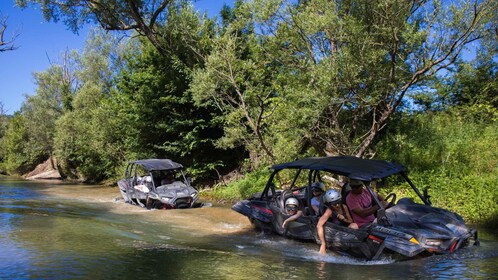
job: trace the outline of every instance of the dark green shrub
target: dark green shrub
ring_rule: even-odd
[[[262,169],[246,174],[243,179],[238,180],[232,182],[227,185],[221,185],[215,186],[211,194],[213,197],[231,200],[235,200],[244,199],[251,196],[257,192],[261,192],[264,188],[266,184],[269,177],[270,173],[268,169]]]
[[[448,209],[459,213],[467,220],[474,223],[489,223],[497,220],[498,214],[498,148],[498,110],[482,105],[476,105],[471,107],[454,108],[453,110],[434,114],[428,113],[405,116],[400,123],[390,127],[385,139],[379,143],[378,150],[379,157],[397,161],[405,165],[410,171],[410,177],[420,189],[426,186],[430,186],[430,192],[434,206]],[[406,193],[407,186],[397,187],[392,190],[401,193]]]

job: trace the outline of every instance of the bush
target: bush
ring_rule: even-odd
[[[428,186],[431,200],[433,206],[450,210],[463,216],[466,221],[472,223],[482,223],[486,221],[490,221],[497,216],[498,212],[498,198],[497,177],[491,174],[484,176],[473,174],[467,174],[462,177],[453,177],[443,173],[435,171],[429,171],[410,174],[410,178],[413,182],[420,190]],[[398,198],[407,196],[415,198],[413,191],[409,191],[409,187],[407,184],[402,186],[394,186],[393,191],[398,194]]]
[[[258,192],[261,192],[264,188],[266,184],[269,177],[269,173],[268,169],[261,169],[254,172],[246,174],[243,179],[238,180],[232,182],[227,185],[223,186],[215,186],[211,194],[215,197],[224,199],[233,200],[238,200],[247,198]]]
[[[404,117],[401,122],[390,128],[385,138],[380,144],[377,149],[379,157],[397,161],[405,165],[410,171],[410,179],[420,188],[431,186],[430,192],[434,206],[448,209],[459,213],[468,221],[474,223],[496,223],[498,215],[498,156],[498,110],[489,107],[483,108],[480,104],[472,107],[456,108],[450,111],[433,114],[426,113]],[[403,192],[408,188],[399,186],[393,189],[397,192]]]

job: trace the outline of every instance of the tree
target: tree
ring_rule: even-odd
[[[214,169],[229,165],[236,155],[233,150],[225,151],[212,146],[213,139],[221,137],[220,118],[209,106],[196,107],[188,90],[192,68],[199,67],[198,55],[207,53],[210,47],[209,38],[214,35],[212,30],[213,22],[200,17],[191,6],[185,5],[169,9],[169,20],[159,31],[173,41],[167,55],[159,53],[155,47],[143,37],[125,42],[126,48],[115,47],[121,45],[109,34],[91,35],[82,54],[78,59],[78,68],[75,72],[80,85],[72,101],[72,110],[67,112],[58,120],[55,139],[56,153],[64,165],[63,171],[69,176],[83,178],[88,181],[97,181],[122,175],[122,167],[127,161],[139,158],[158,157],[172,158],[188,166],[196,177],[210,175]],[[186,48],[180,43],[190,39],[194,48]]]
[[[10,121],[1,142],[2,159],[3,165],[8,173],[15,173],[22,174],[30,170],[30,168],[35,166],[39,162],[34,162],[32,157],[28,153],[28,147],[27,145],[29,138],[26,128],[24,116],[20,112],[16,112]]]
[[[490,21],[488,30],[483,34],[483,38],[471,49],[466,53],[470,54],[457,60],[454,66],[448,69],[444,74],[433,77],[432,82],[423,92],[412,94],[415,103],[422,106],[422,109],[435,111],[440,110],[447,110],[454,106],[463,106],[488,105],[498,109],[498,33],[491,27],[498,26],[496,23],[498,17],[495,13],[495,19]]]
[[[213,146],[213,141],[222,135],[220,114],[214,110],[212,104],[195,105],[189,90],[192,70],[201,66],[196,56],[204,56],[209,51],[213,22],[204,20],[188,5],[170,11],[169,20],[160,32],[173,41],[168,55],[163,55],[153,48],[149,42],[142,40],[138,50],[128,55],[126,66],[121,72],[117,80],[117,88],[106,106],[114,109],[116,125],[122,133],[123,149],[130,158],[159,157],[171,158],[185,164],[196,177],[208,177],[214,170],[231,164],[237,155],[231,148],[226,151]],[[180,43],[190,39],[192,48],[187,48]]]
[[[28,137],[26,148],[28,149],[27,153],[34,162],[42,161],[53,155],[54,149],[54,145],[55,123],[62,115],[66,107],[63,105],[69,106],[70,102],[66,99],[71,99],[73,94],[69,86],[68,81],[63,68],[59,65],[52,65],[45,71],[34,74],[37,85],[37,94],[27,97],[21,108],[21,112],[25,120],[25,126]]]
[[[493,55],[488,54],[478,51],[476,59],[468,63],[463,63],[459,64],[456,71],[447,84],[445,84],[440,88],[441,95],[447,95],[448,101],[455,105],[463,105],[486,104],[498,109],[498,51]]]
[[[71,111],[70,105],[75,85],[72,77],[73,61],[70,59],[71,55],[66,53],[65,59],[63,65],[52,65],[45,71],[33,74],[37,85],[36,94],[27,97],[19,112],[17,112],[11,120],[3,138],[2,149],[3,157],[9,172],[22,173],[30,170],[54,154],[54,138],[56,121],[62,116],[65,111]]]
[[[215,45],[212,56],[208,58],[206,73],[219,72],[217,80],[199,79],[206,89],[210,89],[214,100],[223,104],[238,93],[225,85],[238,76],[243,97],[264,96],[272,92],[272,104],[276,105],[265,118],[268,125],[263,136],[273,149],[273,153],[281,155],[286,159],[305,154],[349,154],[360,156],[372,155],[374,144],[394,113],[401,108],[407,93],[422,86],[438,72],[453,65],[466,45],[481,38],[496,7],[495,1],[460,1],[456,2],[380,0],[376,1],[283,1],[268,0],[247,3],[240,12],[255,29],[254,43],[251,47],[251,53],[261,53],[257,57],[260,61],[254,62],[254,55],[246,59],[237,54],[240,45],[226,51],[229,44]],[[264,86],[245,88],[251,81],[241,66],[257,64],[250,72],[251,77],[264,76],[265,68],[273,64],[271,83],[264,77],[269,87]],[[235,67],[221,68],[217,65],[210,65],[209,60],[220,59],[222,51],[228,63],[232,57],[240,58]],[[237,118],[250,128],[251,119],[241,114]],[[230,109],[231,113],[247,110],[240,103]],[[258,103],[254,101],[247,108],[257,111]],[[235,129],[240,124],[234,122],[224,130]],[[252,130],[254,138],[258,138],[256,130]],[[200,77],[207,74],[198,71]],[[253,151],[258,153],[257,145]]]
[[[277,94],[273,84],[273,79],[279,68],[265,57],[265,53],[259,48],[258,39],[254,31],[253,23],[246,13],[247,6],[238,1],[233,12],[225,8],[226,20],[231,21],[230,25],[226,26],[221,35],[213,40],[213,52],[207,57],[205,68],[196,69],[191,89],[198,103],[215,101],[216,106],[225,116],[225,136],[218,141],[218,147],[236,147],[243,144],[250,152],[250,156],[253,164],[258,165],[261,160],[261,156],[275,160],[271,145],[266,138],[269,134],[267,131],[269,118],[275,108],[274,100]],[[263,151],[263,155],[253,151]]]
[[[4,35],[7,28],[7,17],[2,16],[1,12],[0,15],[0,52],[9,51],[17,49],[17,48],[14,44],[15,39],[16,39],[19,34],[15,33],[10,39],[5,39]]]
[[[46,20],[54,20],[56,23],[60,18],[73,32],[78,32],[82,25],[88,22],[98,22],[104,30],[116,30],[123,31],[134,30],[140,35],[147,37],[155,48],[162,54],[166,54],[169,50],[167,43],[168,38],[162,38],[158,29],[165,23],[168,16],[168,8],[174,6],[179,1],[173,0],[151,1],[121,0],[71,0],[67,1],[45,0],[16,0],[17,5],[24,8],[30,3],[35,3],[40,5],[43,13]]]
[[[2,168],[1,164],[4,160],[4,152],[2,149],[3,145],[2,143],[4,140],[4,136],[6,132],[8,126],[9,120],[8,116],[6,116],[6,112],[5,112],[3,103],[0,100],[0,173],[5,173],[5,172],[4,168]]]
[[[114,137],[107,137],[109,115],[101,114],[103,101],[109,97],[112,89],[112,80],[119,71],[122,62],[123,44],[119,43],[119,39],[108,34],[94,30],[89,35],[83,53],[77,55],[74,73],[74,80],[79,85],[72,96],[70,104],[71,110],[66,110],[56,123],[54,137],[55,153],[59,159],[60,169],[64,176],[83,179],[87,181],[99,181],[113,176],[116,168],[124,159],[119,151],[120,147],[115,145]]]

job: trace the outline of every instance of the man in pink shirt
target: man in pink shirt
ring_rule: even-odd
[[[374,201],[369,191],[364,189],[362,181],[352,180],[350,181],[351,191],[346,198],[346,203],[350,210],[354,221],[360,228],[371,223],[375,220],[375,214],[379,208],[379,207]],[[379,195],[376,195],[385,208],[387,204],[386,204],[383,197]]]

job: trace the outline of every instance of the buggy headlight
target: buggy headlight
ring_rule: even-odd
[[[161,197],[161,200],[165,202],[169,202],[170,198],[166,197]]]
[[[440,246],[442,243],[442,241],[438,239],[427,239],[425,242],[426,245],[429,246]]]

